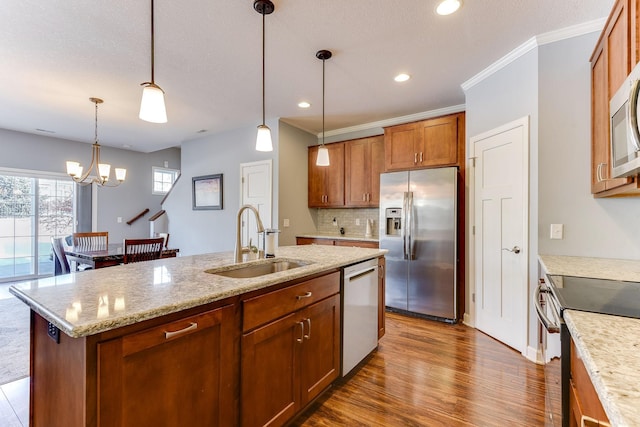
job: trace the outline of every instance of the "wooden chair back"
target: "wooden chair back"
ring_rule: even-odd
[[[157,259],[161,257],[164,242],[164,238],[152,238],[148,239],[124,239],[124,264],[135,262],[145,261]]]
[[[107,250],[108,246],[108,232],[80,232],[78,233],[73,233],[73,246],[85,250],[93,251],[98,250]]]
[[[165,239],[164,240],[164,248],[166,249],[168,248],[169,234],[170,233],[157,233],[157,237]]]
[[[68,261],[66,255],[63,243],[64,238],[60,237],[51,237],[51,241],[53,250],[54,258],[54,275],[56,276],[70,273],[70,266]]]

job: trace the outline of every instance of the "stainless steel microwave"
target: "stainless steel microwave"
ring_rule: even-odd
[[[640,88],[640,63],[632,71],[610,101],[610,120],[611,162],[612,178],[626,177],[640,172],[640,131],[638,127],[638,96]]]

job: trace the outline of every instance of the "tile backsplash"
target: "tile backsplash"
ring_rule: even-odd
[[[376,239],[379,235],[379,208],[362,208],[360,209],[317,209],[317,232],[321,235],[340,235],[339,229],[343,227],[345,231],[344,236],[364,238],[366,230],[366,224],[367,220],[372,220],[372,238]],[[336,221],[336,225],[334,225],[334,217]],[[359,222],[358,226],[355,222]]]

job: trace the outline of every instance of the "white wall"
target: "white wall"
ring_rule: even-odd
[[[152,166],[164,166],[164,161],[169,161],[169,168],[180,169],[180,150],[176,148],[162,150],[152,153],[143,153],[101,146],[101,160],[115,166],[127,168],[127,180],[117,188],[98,188],[98,222],[97,226],[99,231],[109,231],[109,242],[121,242],[125,237],[136,238],[149,237],[149,225],[148,218],[160,209],[161,196],[151,194]],[[66,174],[66,160],[77,160],[87,168],[91,159],[91,144],[32,134],[0,129],[0,167],[41,171]],[[125,223],[146,208],[150,208],[150,213],[130,226]],[[117,223],[117,217],[122,217],[123,223]]]
[[[182,144],[182,176],[163,206],[168,215],[171,246],[179,247],[182,255],[227,251],[233,251],[236,237],[236,218],[240,203],[241,188],[240,183],[240,164],[269,159],[273,159],[273,210],[272,217],[274,224],[278,223],[278,175],[279,171],[278,150],[279,131],[277,120],[268,120],[267,125],[271,128],[274,152],[259,152],[255,150],[256,126],[251,126],[222,133],[214,134]],[[223,210],[192,210],[192,177],[223,173]]]

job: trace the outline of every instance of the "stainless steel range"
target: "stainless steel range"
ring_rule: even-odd
[[[541,282],[536,290],[535,298],[536,310],[540,323],[549,333],[560,333],[561,345],[561,390],[562,426],[567,427],[569,419],[570,336],[567,328],[563,320],[563,312],[568,309],[636,318],[640,318],[640,283],[582,277],[550,275],[548,284]],[[552,419],[547,425],[561,425]]]

